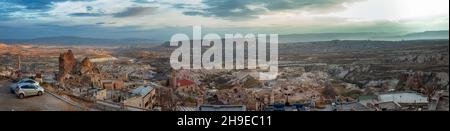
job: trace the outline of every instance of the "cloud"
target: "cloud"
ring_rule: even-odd
[[[140,3],[157,3],[157,1],[151,0],[133,0],[133,2]]]
[[[68,14],[69,16],[78,17],[95,17],[105,16],[109,15],[105,13],[101,10],[94,10],[96,9],[92,6],[86,6],[84,11],[82,12],[72,13]]]
[[[41,18],[49,16],[50,15],[46,12],[51,10],[53,10],[52,9],[56,3],[65,2],[83,2],[96,1],[94,0],[0,0],[0,20],[11,20],[24,19],[28,19]],[[78,16],[86,15],[90,15],[88,14],[73,14],[74,15],[80,15]],[[68,15],[72,15],[72,14],[68,14]]]
[[[353,8],[349,8],[345,11],[330,13],[335,16],[343,16],[343,17],[359,19],[364,20],[393,20],[416,19],[425,17],[442,16],[448,16],[449,10],[449,0],[370,0],[366,2],[361,2],[353,4]]]
[[[79,13],[73,13],[69,14],[69,16],[78,17],[96,17],[107,16],[111,16],[115,18],[122,18],[133,17],[142,16],[150,14],[152,14],[159,8],[155,7],[129,7],[122,11],[115,13],[110,13],[110,14],[102,12],[103,11],[93,11],[93,7],[88,6],[87,8],[87,12]]]
[[[107,14],[97,13],[73,13],[68,15],[71,15],[69,16],[82,17],[95,17],[104,16]]]
[[[14,12],[19,11],[23,9],[24,8],[13,4],[2,2],[0,0],[0,20],[9,20],[10,18],[10,12]]]
[[[126,11],[120,12],[113,14],[113,16],[117,18],[132,17],[140,16],[148,14],[150,14],[154,13],[157,9],[157,7],[130,7],[125,10]]]
[[[0,0],[0,2],[10,3],[20,5],[25,7],[26,9],[31,10],[45,10],[51,8],[51,5],[54,3],[58,2],[73,1],[94,1],[92,0]]]
[[[98,25],[112,25],[117,23],[115,22],[98,22],[94,24]]]
[[[132,35],[161,37],[162,31],[169,39],[172,33],[187,32],[192,32],[192,25],[202,25],[207,32],[220,33],[253,33],[257,32],[287,34],[300,33],[341,32],[355,32],[378,31],[382,32],[397,31],[419,31],[448,29],[448,13],[444,12],[444,19],[442,15],[434,16],[435,12],[440,12],[445,9],[434,5],[444,5],[446,0],[428,0],[433,2],[418,0],[0,0],[0,26],[8,26],[12,28],[0,28],[0,37],[26,37],[60,35],[89,35],[103,37],[118,37],[119,33],[127,32],[119,35],[135,37]],[[34,26],[32,25],[47,24],[52,26]],[[409,21],[402,21],[408,15],[415,17],[407,17]],[[425,16],[419,20],[416,16]],[[388,18],[398,18],[393,21]],[[374,2],[380,4],[372,4]]]
[[[276,11],[293,10],[305,10],[318,12],[322,12],[337,8],[343,8],[343,3],[350,3],[364,0],[244,0],[204,0],[203,3],[208,7],[199,9],[192,11],[187,11],[183,13],[186,15],[199,15],[209,17],[229,18],[233,19],[238,18],[253,18],[259,15],[267,13]],[[174,8],[185,8],[186,6],[182,5],[178,5]]]

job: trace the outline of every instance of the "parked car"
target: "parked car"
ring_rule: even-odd
[[[29,96],[37,96],[35,95],[40,96],[44,94],[42,93],[46,92],[43,90],[45,89],[40,86],[33,84],[25,83],[21,83],[23,84],[18,84],[17,88],[16,86],[15,94],[21,99],[22,99]]]
[[[10,91],[11,93],[15,93],[16,87],[19,85],[17,84],[29,83],[27,84],[32,84],[38,86],[40,85],[39,82],[36,81],[32,79],[30,79],[26,78],[28,79],[23,79],[19,81],[16,83],[10,85]]]

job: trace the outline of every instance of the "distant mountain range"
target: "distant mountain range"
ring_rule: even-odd
[[[359,33],[329,33],[307,34],[297,34],[285,35],[281,35],[279,39],[280,43],[304,42],[322,41],[341,40],[384,40],[388,41],[411,40],[434,39],[449,39],[449,32],[448,30],[446,31],[428,31],[424,32],[412,33],[404,35],[398,35],[390,33],[369,33],[365,32]]]
[[[408,35],[399,36],[398,38],[410,40],[411,39],[449,39],[449,31],[429,31],[425,32],[417,33],[406,34]]]
[[[48,45],[112,45],[131,44],[150,44],[157,43],[159,42],[155,40],[136,38],[116,39],[111,39],[91,38],[80,37],[66,36],[62,36],[58,37],[46,37],[31,39],[0,39],[0,43],[13,44],[27,44]]]
[[[385,40],[390,41],[409,40],[432,39],[449,39],[449,31],[448,30],[444,31],[430,31],[414,33],[407,34],[403,35],[399,35],[387,33],[328,33],[306,34],[279,35],[279,43],[305,42],[321,41],[342,40]],[[163,42],[155,40],[147,39],[136,38],[118,39],[109,39],[89,38],[81,37],[63,36],[58,37],[47,37],[32,39],[0,39],[0,43],[13,44],[27,44],[50,45],[111,45],[134,44],[158,44]]]

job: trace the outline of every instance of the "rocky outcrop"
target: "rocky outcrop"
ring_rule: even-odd
[[[420,64],[448,64],[449,60],[449,54],[443,53],[432,53],[430,54],[411,54],[398,57],[392,62],[397,63],[403,63]]]
[[[414,72],[410,73],[406,73],[401,76],[399,84],[399,88],[403,89],[420,90],[424,90],[424,88],[431,87],[438,89],[448,89],[449,83],[448,85],[449,80],[449,76],[448,73],[444,72],[437,73],[433,72]]]
[[[399,80],[395,79],[388,79],[386,80],[374,80],[370,81],[363,86],[366,87],[371,87],[378,88],[382,88],[387,90],[396,89],[399,82]]]
[[[360,74],[365,74],[370,73],[371,69],[371,66],[369,65],[330,65],[328,68],[328,73],[331,75],[340,79],[352,79],[353,76]]]
[[[0,49],[5,49],[9,47],[5,44],[1,43],[0,43]]]
[[[98,73],[96,74],[100,73],[99,70],[94,63],[93,64],[87,56],[86,58],[84,58],[77,68],[77,72],[81,75],[87,74]]]
[[[85,58],[80,62],[77,61],[74,55],[70,49],[69,51],[61,54],[59,60],[59,72],[58,81],[62,86],[66,87],[78,87],[89,86],[93,82],[92,80],[101,73],[94,63],[91,62],[89,58]]]
[[[66,77],[67,78],[70,74],[73,74],[76,66],[77,64],[77,62],[73,53],[71,50],[67,50],[69,51],[61,54],[60,53],[59,62],[59,70],[58,81],[62,83]]]
[[[409,90],[418,90],[416,91],[425,90],[422,88],[431,87],[438,89],[448,89],[448,73],[444,72],[426,72],[422,71],[406,70],[392,70],[385,68],[379,68],[383,66],[376,67],[368,65],[336,65],[334,66],[330,66],[330,69],[328,69],[328,73],[332,76],[336,78],[344,81],[350,83],[356,84],[363,88],[371,87],[374,88],[382,88],[388,90],[394,89]],[[419,61],[411,61],[414,62],[426,62],[429,60],[423,60],[415,59]]]

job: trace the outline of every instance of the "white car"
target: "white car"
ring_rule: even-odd
[[[16,83],[10,85],[10,91],[11,93],[15,93],[15,91],[18,85],[21,84],[25,83],[30,84],[32,84],[38,86],[40,85],[39,82],[36,81],[32,79],[23,79],[21,80]]]
[[[21,99],[22,99],[29,96],[35,96],[35,95],[39,96],[43,95],[44,91],[44,90],[45,89],[40,86],[32,84],[26,83],[21,83],[23,84],[18,84],[18,85],[15,91],[16,95]]]

